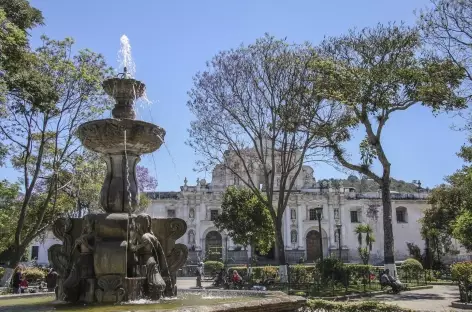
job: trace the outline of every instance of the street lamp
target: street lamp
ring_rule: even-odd
[[[338,247],[339,255],[339,259],[342,260],[342,250],[341,233],[341,229],[342,225],[339,223],[337,224],[336,225],[336,226],[338,234]]]
[[[319,228],[319,234],[320,252],[320,258],[322,262],[323,260],[323,249],[321,224],[321,220],[323,211],[323,207],[321,206],[316,208],[315,207],[315,211],[317,216]]]

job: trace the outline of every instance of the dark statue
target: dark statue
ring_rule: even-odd
[[[70,302],[108,302],[112,303],[143,298],[157,299],[176,295],[176,273],[186,262],[188,251],[186,245],[174,243],[185,234],[187,227],[185,221],[177,218],[155,219],[146,214],[133,215],[139,203],[139,189],[136,181],[135,168],[142,154],[151,153],[159,148],[163,142],[165,130],[151,123],[135,120],[134,101],[144,94],[145,85],[139,81],[129,78],[126,71],[117,77],[105,80],[103,86],[106,92],[115,99],[116,103],[112,112],[113,118],[92,121],[81,125],[78,130],[78,135],[83,145],[90,150],[103,154],[107,163],[107,174],[102,188],[100,201],[105,213],[90,214],[82,218],[60,218],[53,226],[53,233],[63,243],[51,246],[48,252],[50,262],[58,274],[58,299]]]

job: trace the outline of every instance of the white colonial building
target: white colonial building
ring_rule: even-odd
[[[302,258],[309,263],[320,257],[321,249],[325,257],[331,254],[338,256],[341,248],[342,259],[353,263],[359,261],[357,237],[354,233],[356,226],[362,223],[370,224],[374,231],[375,241],[371,255],[371,263],[381,263],[383,258],[383,237],[382,214],[380,192],[360,193],[353,188],[316,183],[312,167],[304,166],[295,182],[293,192],[290,196],[287,209],[284,214],[283,234],[288,262],[297,262]],[[223,260],[234,263],[245,263],[250,256],[250,251],[242,250],[240,246],[236,246],[224,232],[220,233],[215,226],[213,220],[221,211],[222,195],[227,187],[232,186],[243,187],[241,179],[219,164],[213,170],[211,183],[198,179],[196,185],[188,185],[186,178],[180,191],[148,193],[151,203],[146,212],[153,217],[177,217],[185,220],[188,226],[187,232],[178,242],[186,244],[190,249],[189,264],[204,258],[209,251],[216,251]],[[399,261],[409,257],[407,243],[411,242],[423,249],[425,244],[420,234],[420,226],[419,221],[428,205],[426,199],[427,193],[408,194],[392,192],[392,218],[395,243],[395,259]],[[31,252],[32,258],[37,258],[38,263],[47,264],[47,250],[51,245],[59,242],[50,233],[43,243],[33,244]],[[261,173],[250,162],[249,169],[254,180],[261,179]],[[317,208],[321,208],[322,213],[321,222],[317,219]],[[340,240],[338,236],[339,228],[341,233]],[[280,178],[276,176],[277,185]]]
[[[373,247],[371,258],[373,262],[381,262],[383,253],[383,239],[382,214],[380,193],[356,193],[354,189],[341,187],[337,190],[330,186],[324,187],[314,182],[314,178],[310,176],[313,182],[310,186],[304,185],[305,176],[301,174],[284,215],[284,229],[283,234],[288,262],[297,262],[301,257],[310,262],[320,257],[319,225],[316,208],[322,208],[321,228],[322,248],[324,256],[332,254],[339,255],[338,229],[340,224],[342,256],[347,261],[358,261],[358,241],[354,231],[357,224],[364,223],[372,225],[376,240]],[[221,212],[221,202],[224,189],[234,183],[214,185],[200,179],[195,186],[184,184],[179,192],[171,192],[149,193],[153,201],[147,212],[154,217],[176,217],[186,220],[188,227],[187,234],[179,240],[201,257],[209,250],[221,248],[224,259],[228,258],[238,263],[249,255],[250,251],[239,251],[240,247],[234,245],[230,238],[227,238],[225,233],[219,233],[212,220]],[[427,208],[426,193],[403,194],[392,192],[393,225],[395,241],[396,259],[402,260],[409,256],[406,242],[411,242],[423,248],[424,242],[421,237],[419,220],[422,216],[422,211]],[[304,173],[312,175],[312,167],[304,167]]]

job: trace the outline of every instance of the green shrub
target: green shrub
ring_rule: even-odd
[[[471,300],[468,293],[468,289],[472,282],[472,262],[459,262],[452,265],[451,268],[452,279],[458,282],[460,294],[460,298],[462,302],[470,302]]]
[[[358,284],[358,281],[359,282],[364,285],[368,283],[370,277],[370,273],[374,272],[374,267],[370,265],[358,264],[346,264],[345,267],[349,275],[349,280],[350,280],[352,284]]]
[[[26,267],[22,272],[24,276],[25,276],[28,282],[40,281],[44,280],[47,274],[46,270],[36,267]]]
[[[421,263],[417,260],[412,258],[407,258],[402,264],[400,270],[407,274],[408,278],[418,278],[423,271],[423,267]]]
[[[4,274],[5,274],[5,268],[1,267],[0,268],[0,279],[2,279]]]
[[[222,262],[216,261],[208,261],[204,262],[204,269],[205,273],[210,273],[214,271],[218,272],[219,271],[224,268],[224,264]]]
[[[261,267],[253,267],[252,270],[252,279],[256,281],[262,281],[266,280],[270,278],[277,278],[279,269],[279,267],[275,266],[265,266]]]
[[[317,271],[320,273],[319,283],[320,282],[323,284],[332,282],[336,283],[340,283],[344,285],[348,282],[349,277],[349,273],[346,267],[342,261],[333,257],[324,259],[323,261],[318,261],[315,266]]]
[[[399,307],[399,306],[381,303],[380,302],[368,301],[352,303],[346,303],[336,302],[321,300],[308,300],[307,305],[308,311],[316,312],[320,310],[328,312],[415,312],[409,309]]]
[[[290,266],[290,278],[292,283],[312,283],[314,279],[315,267],[313,266],[308,266],[302,265],[298,265]]]

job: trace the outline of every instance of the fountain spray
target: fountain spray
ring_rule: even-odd
[[[131,79],[134,77],[136,72],[136,67],[134,62],[132,58],[131,47],[128,37],[124,34],[120,37],[120,49],[118,53],[118,56],[119,68],[126,68],[128,72],[127,73]]]

